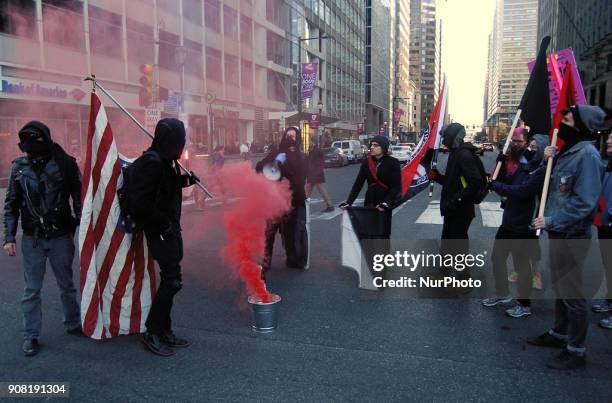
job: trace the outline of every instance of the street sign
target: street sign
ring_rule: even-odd
[[[311,114],[310,117],[309,124],[310,128],[314,129],[318,129],[320,124],[320,114],[314,113],[316,114]]]
[[[161,118],[161,110],[158,108],[145,108],[145,126],[149,131],[154,132],[156,126],[158,122]]]
[[[178,113],[178,105],[179,101],[177,95],[169,95],[167,100],[164,104],[164,112],[168,114],[175,115],[179,114]]]

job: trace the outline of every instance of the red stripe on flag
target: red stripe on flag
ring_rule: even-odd
[[[93,182],[92,191],[92,196],[96,196],[97,189],[100,184],[100,181],[103,167],[107,160],[108,155],[113,141],[113,137],[112,132],[108,123],[105,128],[96,153],[96,162],[92,170],[92,178]]]
[[[116,336],[119,334],[120,326],[120,320],[122,305],[122,300],[125,294],[126,288],[131,272],[133,265],[135,252],[134,243],[134,239],[133,237],[127,254],[126,259],[114,289],[110,311],[110,322],[109,331],[111,336]]]
[[[90,111],[87,140],[86,157],[84,171],[84,176],[82,181],[81,200],[81,205],[83,205],[86,196],[91,174],[92,151],[93,135],[94,137],[96,117],[101,106],[101,102],[95,93],[91,93]]]
[[[90,221],[88,228],[86,232],[85,239],[83,243],[83,247],[80,254],[80,290],[82,294],[86,280],[89,267],[93,253],[94,249],[93,244],[93,235],[92,224]]]
[[[140,300],[142,291],[145,266],[145,261],[143,240],[143,236],[142,232],[137,232],[133,234],[132,248],[136,249],[135,275],[134,284],[132,292],[132,306],[130,320],[130,333],[140,333],[140,325],[142,314],[142,309]]]
[[[119,160],[116,159],[109,184],[104,191],[105,191],[102,204],[100,210],[94,229],[94,242],[97,248],[101,240],[105,230],[112,205],[116,195],[117,182],[118,178],[121,173],[121,166]]]

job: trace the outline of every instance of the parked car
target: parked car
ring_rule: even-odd
[[[342,152],[342,150],[336,147],[330,147],[332,148],[323,149],[324,157],[324,165],[327,167],[342,167],[348,165],[348,158],[346,154]]]
[[[401,164],[406,163],[410,160],[410,156],[412,152],[411,148],[407,146],[401,146],[395,145],[397,146],[391,146],[391,156],[399,160]]]
[[[359,141],[355,140],[341,140],[332,142],[331,147],[335,147],[341,149],[342,152],[347,156],[349,163],[357,162],[362,160],[364,154]]]
[[[484,149],[484,151],[494,151],[494,147],[492,143],[486,142],[484,143],[482,143],[482,145]]]

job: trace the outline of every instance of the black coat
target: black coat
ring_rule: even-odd
[[[314,184],[323,183],[325,182],[324,167],[325,157],[323,152],[318,146],[314,146],[308,154],[307,159],[307,179],[308,183]]]
[[[442,186],[440,205],[441,216],[475,216],[474,201],[475,197],[485,184],[476,161],[477,156],[475,154],[476,148],[470,143],[463,143],[461,146],[451,151],[447,164],[445,174],[440,174],[436,179]],[[464,187],[460,177],[465,178],[466,187]]]
[[[130,185],[130,203],[135,221],[141,225],[145,232],[157,235],[167,230],[180,231],[180,224],[182,197],[182,188],[191,185],[188,175],[181,175],[179,168],[174,166],[173,161],[164,159],[150,152],[146,152],[134,162]]]
[[[281,179],[285,178],[289,181],[292,194],[292,206],[295,207],[304,206],[306,197],[304,188],[306,177],[306,159],[301,151],[287,152],[287,159],[284,163],[280,165]],[[265,164],[272,163],[280,152],[278,148],[273,148],[264,158],[256,164],[256,171],[261,173]]]
[[[14,242],[19,219],[21,215],[21,225],[25,234],[42,238],[54,238],[74,231],[81,214],[81,175],[75,159],[64,152],[58,145],[54,144],[52,154],[49,160],[39,172],[35,171],[28,157],[21,157],[13,160],[6,196],[4,210],[5,242]],[[70,205],[70,199],[72,199],[72,212]]]
[[[397,204],[401,190],[401,167],[398,160],[388,155],[383,155],[379,161],[375,161],[376,170],[376,174],[379,181],[386,185],[387,189],[381,186],[374,180],[368,165],[368,158],[364,158],[361,164],[359,172],[347,200],[348,205],[352,205],[361,190],[363,184],[367,181],[368,187],[365,197],[364,206],[369,207],[374,207],[379,204],[385,202],[392,208]]]

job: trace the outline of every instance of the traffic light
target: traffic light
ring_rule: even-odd
[[[140,67],[140,73],[142,74],[139,80],[141,86],[139,94],[139,102],[140,106],[148,107],[152,104],[154,96],[153,87],[153,65],[149,64],[141,64]]]

